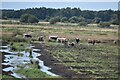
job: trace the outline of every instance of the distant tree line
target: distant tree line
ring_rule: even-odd
[[[37,17],[37,19],[46,21],[50,21],[51,24],[53,24],[57,22],[64,22],[79,23],[79,25],[83,25],[82,24],[84,25],[90,23],[96,23],[105,22],[109,22],[113,24],[118,24],[117,15],[118,11],[109,10],[95,11],[86,10],[82,10],[79,8],[70,8],[70,7],[58,9],[49,8],[42,7],[38,8],[30,8],[26,9],[14,10],[4,10],[6,9],[0,10],[1,12],[2,10],[2,16],[1,18],[5,19],[9,18],[16,19],[20,19],[20,17],[24,14],[29,14],[33,15],[32,18],[35,17]]]

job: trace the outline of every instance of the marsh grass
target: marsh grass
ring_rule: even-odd
[[[17,73],[21,75],[23,75],[27,77],[28,78],[55,78],[39,70],[41,69],[38,69],[38,64],[29,64],[31,63],[25,65],[30,67],[26,68],[25,67],[15,71]]]
[[[2,75],[2,79],[7,78],[11,79],[12,78],[13,80],[13,77],[8,75]]]
[[[13,51],[29,51],[29,49],[27,45],[27,43],[19,42],[13,42],[13,45],[10,46],[12,52]],[[18,54],[18,56],[22,56],[22,54]]]
[[[117,77],[118,69],[118,46],[114,45],[111,43],[102,43],[93,45],[89,45],[87,44],[87,40],[88,38],[92,39],[103,40],[113,40],[118,38],[117,33],[118,35],[117,25],[115,29],[109,28],[100,28],[96,26],[98,25],[91,25],[93,24],[86,26],[79,26],[72,24],[64,24],[66,25],[61,24],[49,25],[48,23],[46,24],[38,23],[40,24],[3,24],[1,25],[5,28],[2,28],[3,36],[3,41],[10,42],[18,42],[19,44],[12,45],[14,46],[12,47],[16,49],[14,50],[25,50],[24,46],[20,47],[21,42],[26,43],[24,44],[25,46],[27,41],[28,43],[28,40],[23,40],[21,36],[20,35],[21,35],[27,32],[27,33],[31,33],[34,39],[34,40],[38,38],[38,36],[44,36],[45,41],[43,43],[45,44],[46,48],[45,50],[49,51],[51,54],[52,55],[63,64],[71,67],[71,69],[79,73],[83,73],[90,74],[94,75],[96,78],[113,78]],[[48,42],[48,37],[52,35],[56,35],[60,37],[64,37],[68,39],[69,39],[70,42],[73,42],[75,39],[77,37],[81,39],[81,43],[80,44],[75,46],[76,47],[66,47],[63,45],[59,43],[55,42]],[[24,69],[17,72],[21,72],[19,73],[26,75],[29,77],[35,77],[32,75],[36,75],[36,77],[41,77],[41,72],[40,73],[38,68],[37,70],[36,68],[34,69]],[[15,35],[14,37],[9,36],[10,35],[14,33],[15,32],[19,35],[16,39]],[[20,31],[20,34],[15,31]],[[42,76],[45,77],[44,74]],[[6,36],[7,34],[8,36]],[[39,73],[40,75],[38,75]]]
[[[55,58],[65,65],[68,66],[70,66],[72,69],[73,70],[77,72],[83,72],[81,73],[91,74],[97,77],[110,78],[117,78],[118,76],[117,71],[118,73],[118,57],[117,46],[108,44],[105,45],[101,43],[102,44],[97,44],[93,46],[94,45],[81,44],[74,47],[70,47],[66,48],[62,45],[53,45],[47,44],[45,44],[50,46],[48,47],[47,48],[47,49],[54,57]]]

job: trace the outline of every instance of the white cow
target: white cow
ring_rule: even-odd
[[[57,42],[63,43],[68,40],[65,38],[57,38]]]

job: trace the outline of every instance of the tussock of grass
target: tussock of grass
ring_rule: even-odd
[[[3,80],[5,78],[12,78],[13,80],[13,77],[8,75],[2,75]]]
[[[18,43],[12,42],[14,43],[10,43],[13,45],[10,46],[12,51],[28,51],[29,49],[28,50],[27,46],[28,48],[27,43],[20,42]],[[20,56],[21,56],[21,55],[20,54]]]

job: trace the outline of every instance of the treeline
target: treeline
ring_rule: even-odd
[[[21,15],[25,14],[29,14],[33,15],[39,19],[40,20],[51,21],[51,22],[56,20],[58,22],[64,22],[79,23],[81,22],[86,23],[84,22],[91,23],[107,22],[109,22],[113,24],[118,24],[117,15],[118,11],[108,10],[98,11],[82,10],[79,8],[70,8],[70,7],[58,9],[48,8],[43,7],[39,8],[30,8],[26,9],[14,10],[4,10],[6,9],[0,10],[1,12],[2,10],[2,18],[5,19],[9,18],[16,19],[20,19]]]

